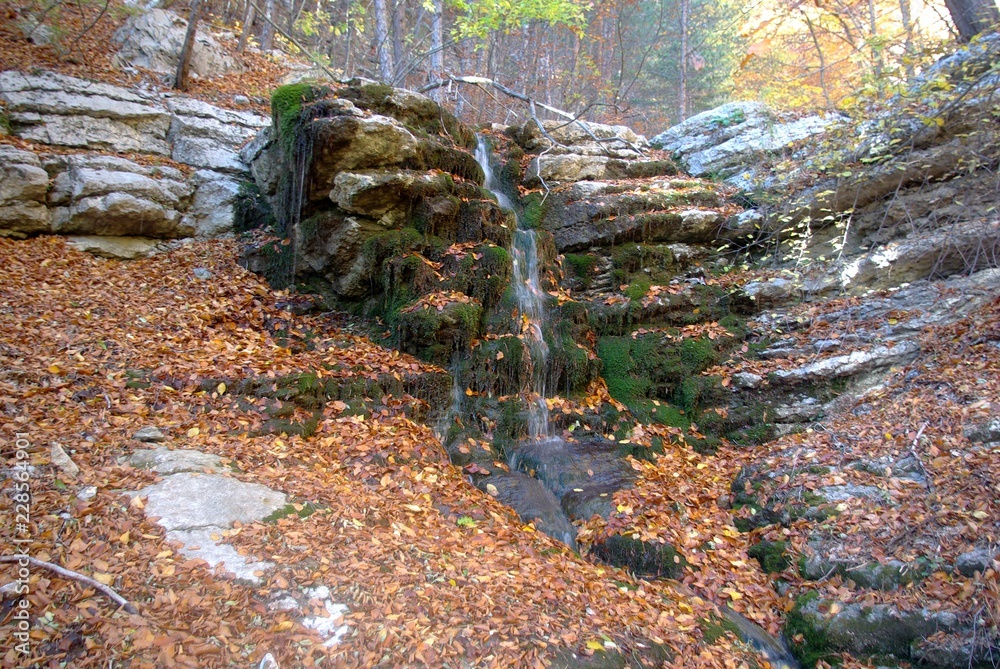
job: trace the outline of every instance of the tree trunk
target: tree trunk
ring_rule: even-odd
[[[429,81],[433,82],[441,79],[444,73],[443,58],[443,0],[433,0],[434,12],[431,19],[431,47]],[[440,103],[442,96],[441,89],[434,89],[431,97]]]
[[[389,26],[387,0],[374,0],[375,26],[375,49],[379,75],[384,83],[391,83],[394,73],[392,58],[389,41]]]
[[[901,19],[904,32],[904,68],[908,78],[910,78],[914,75],[913,52],[913,25],[910,0],[899,0]]]
[[[246,46],[255,18],[256,12],[250,0],[246,0],[245,9],[243,17],[243,25],[241,35],[238,43],[237,50],[238,53],[242,53]]]
[[[175,75],[174,88],[180,90],[186,90],[188,82],[188,72],[199,19],[202,7],[202,0],[194,0],[190,12],[188,26],[182,48],[180,53],[178,67]]]
[[[688,107],[687,92],[688,56],[688,41],[689,19],[690,0],[681,0],[680,5],[680,71],[678,93],[678,110],[679,114],[678,123],[686,120]]]
[[[273,23],[275,19],[275,0],[265,0],[263,11],[265,20],[262,29],[260,42],[262,51],[266,52],[270,52],[273,48],[274,28]]]
[[[966,42],[976,35],[986,31],[1000,23],[1000,13],[994,0],[945,0],[945,4],[951,16],[959,35],[959,39]]]
[[[401,79],[403,75],[402,71],[404,67],[403,32],[402,21],[403,8],[401,0],[396,0],[393,4],[391,17],[393,57],[394,66],[393,81],[389,83],[402,85]]]

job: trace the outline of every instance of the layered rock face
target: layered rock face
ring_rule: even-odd
[[[76,150],[75,154],[36,152],[5,146],[0,149],[0,170],[5,175],[0,200],[0,234],[17,237],[46,233],[91,237],[136,237],[146,241],[129,243],[80,240],[86,247],[114,256],[113,248],[122,248],[124,258],[156,250],[155,240],[213,236],[231,231],[234,204],[240,180],[246,178],[247,168],[236,151],[269,121],[253,113],[226,110],[185,96],[167,96],[54,74],[29,74],[9,70],[0,74],[0,93],[13,135],[41,144]],[[194,169],[185,172],[169,166],[151,166],[158,155]],[[108,153],[146,154],[152,158],[142,163]]]

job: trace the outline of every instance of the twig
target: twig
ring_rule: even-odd
[[[106,0],[104,5],[95,19],[78,34],[70,45],[67,51],[67,57],[72,54],[79,42],[90,30],[94,28],[103,17],[109,8],[110,0]]]
[[[930,474],[916,450],[916,447],[922,434],[929,423],[925,422],[919,429],[909,449],[910,453],[919,466],[925,478],[925,482],[928,492],[933,492],[933,485]]]
[[[51,571],[62,577],[79,582],[97,589],[122,607],[129,613],[138,615],[138,610],[127,600],[121,596],[111,588],[85,575],[64,568],[55,564],[24,555],[0,556],[0,563],[20,563],[26,560],[30,565]]]

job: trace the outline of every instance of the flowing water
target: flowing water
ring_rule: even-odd
[[[517,218],[517,225],[512,252],[513,266],[513,286],[517,300],[520,335],[528,349],[531,361],[531,387],[527,389],[530,397],[528,423],[530,441],[543,441],[553,438],[549,422],[549,412],[545,397],[545,383],[549,354],[549,349],[544,339],[545,305],[546,293],[540,287],[539,262],[536,232],[525,226],[522,218],[508,196],[499,188],[492,164],[490,147],[481,136],[476,151],[476,158],[486,176],[485,187],[493,193],[501,206],[514,212]]]

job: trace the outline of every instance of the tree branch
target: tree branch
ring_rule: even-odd
[[[51,571],[64,578],[76,581],[97,589],[122,607],[129,613],[138,615],[138,610],[127,600],[121,596],[111,588],[85,575],[64,568],[55,564],[24,555],[0,556],[0,563],[19,563],[26,560],[30,565]]]

